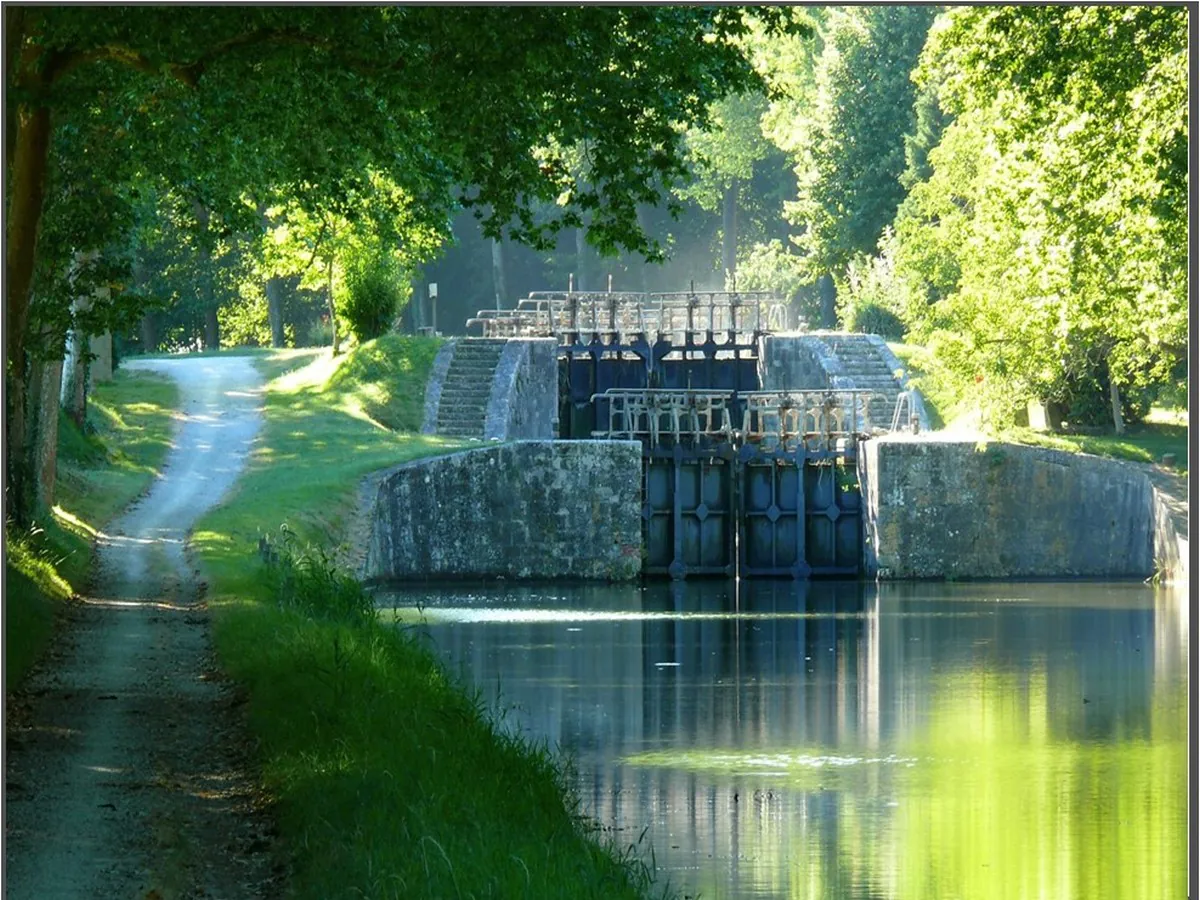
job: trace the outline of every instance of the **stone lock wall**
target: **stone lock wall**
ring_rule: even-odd
[[[595,441],[517,441],[401,465],[382,478],[372,510],[364,580],[477,578],[623,580],[637,577],[641,569],[641,448],[637,442]]]
[[[812,390],[849,387],[849,382],[843,381],[840,363],[820,339],[808,334],[778,334],[762,336],[759,346],[759,379],[762,390]]]
[[[557,342],[551,338],[509,338],[497,366],[489,399],[484,430],[485,439],[514,440],[550,440],[557,436],[558,394]]]
[[[1151,483],[1144,473],[1120,462],[1045,449],[998,443],[919,439],[895,436],[869,440],[860,447],[859,474],[865,513],[865,569],[882,578],[931,578],[1148,577],[1154,570],[1154,520]]]

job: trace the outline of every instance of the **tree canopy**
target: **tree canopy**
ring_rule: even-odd
[[[1186,354],[1187,25],[1184,9],[1165,7],[957,8],[935,28],[915,76],[923,85],[937,88],[940,104],[956,118],[928,157],[929,175],[914,184],[897,217],[894,253],[907,318],[913,330],[940,345],[943,357],[963,373],[987,382],[986,397],[1008,409],[1029,397],[1070,402],[1116,389],[1135,389],[1167,381]],[[1082,419],[1098,414],[1079,409]]]
[[[682,140],[686,129],[706,121],[713,102],[759,84],[736,41],[748,30],[744,10],[733,7],[12,7],[6,7],[8,141],[7,145],[8,427],[10,503],[25,507],[21,456],[29,449],[30,412],[24,395],[32,353],[52,356],[61,345],[42,325],[66,318],[72,293],[88,289],[79,267],[65,281],[72,255],[119,243],[129,229],[138,178],[159,179],[186,202],[205,210],[213,237],[258,229],[261,204],[283,194],[309,209],[353,218],[354,200],[373,177],[384,176],[402,196],[413,226],[445,233],[456,203],[474,209],[486,231],[546,248],[562,228],[587,226],[592,243],[605,252],[625,248],[654,256],[662,249],[638,227],[637,204],[670,204],[670,190],[689,176]],[[564,152],[581,145],[589,160],[587,182],[574,179]],[[94,274],[121,298],[121,265]],[[768,8],[755,13],[768,29],[787,26],[788,16]],[[97,303],[95,316],[117,308]]]

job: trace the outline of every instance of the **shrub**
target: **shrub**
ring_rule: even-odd
[[[848,330],[861,333],[878,334],[888,340],[899,341],[904,338],[906,331],[904,323],[896,313],[874,302],[868,302],[850,308],[846,323]]]
[[[906,308],[908,288],[896,269],[895,260],[896,240],[890,229],[886,229],[880,241],[880,251],[877,256],[855,258],[848,264],[844,281],[838,285],[838,307],[840,316],[846,328],[852,331],[879,334],[891,340],[901,341],[908,330],[900,313]]]
[[[360,343],[379,337],[386,333],[408,298],[409,288],[401,278],[396,265],[385,257],[365,256],[350,267],[346,279],[346,296],[338,315],[345,320],[351,332]]]

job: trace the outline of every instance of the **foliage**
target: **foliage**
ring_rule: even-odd
[[[355,220],[363,197],[380,189],[404,202],[397,236],[444,235],[452,211],[461,204],[479,215],[489,238],[503,234],[545,248],[560,230],[587,225],[592,244],[606,254],[623,248],[655,256],[662,248],[637,225],[638,205],[664,203],[688,174],[682,134],[707,118],[712,103],[761,82],[735,42],[748,32],[745,10],[732,7],[240,7],[15,7],[6,10],[6,92],[12,111],[7,171],[7,481],[19,518],[32,511],[38,416],[29,407],[30,360],[59,354],[75,296],[105,288],[87,314],[87,331],[132,325],[146,304],[129,286],[134,248],[129,241],[142,184],[178,197],[177,210],[194,209],[201,258],[223,241],[262,231],[264,209],[294,203],[317,221]],[[583,144],[590,160],[587,183],[574,179],[564,161],[564,149]],[[768,32],[789,26],[788,16],[767,7],[755,13]],[[209,308],[216,295],[208,277],[198,285]]]
[[[890,340],[901,340],[904,335],[904,323],[896,313],[874,301],[865,301],[855,305],[846,319],[845,326],[849,331],[868,334],[878,334]]]
[[[260,283],[246,280],[239,285],[233,301],[224,303],[218,311],[222,343],[234,347],[270,347],[271,339],[267,298]],[[289,324],[293,344],[294,342],[294,327]]]
[[[340,308],[351,332],[361,342],[379,337],[389,329],[411,292],[411,284],[401,278],[396,265],[385,255],[376,255],[369,252],[358,255],[346,276],[346,297]]]
[[[764,243],[757,243],[740,259],[738,269],[738,284],[741,289],[752,291],[762,290],[773,291],[788,299],[792,312],[792,319],[802,325],[819,321],[821,313],[819,297],[807,278],[802,259],[792,246],[785,246],[779,239]]]
[[[1094,421],[1106,404],[1110,380],[1121,390],[1128,412],[1138,413],[1137,394],[1146,386],[1167,382],[1184,356],[1186,345],[1185,163],[1187,78],[1185,13],[1170,7],[1007,7],[956,9],[938,22],[916,75],[922,85],[939,85],[939,103],[956,117],[929,156],[930,176],[914,184],[897,217],[896,268],[908,291],[906,319],[914,332],[948,349],[945,361],[965,379],[975,379],[987,385],[987,401],[1001,419],[1029,398],[1090,405]]]
[[[856,257],[847,265],[846,282],[838,292],[838,311],[845,327],[851,331],[880,334],[890,340],[900,340],[904,338],[905,326],[902,315],[906,305],[904,284],[896,275],[894,253],[895,239],[889,228],[885,230],[879,255],[874,257]]]
[[[905,170],[905,135],[914,130],[914,88],[910,76],[935,12],[931,7],[874,6],[832,9],[828,12],[823,52],[816,67],[816,105],[791,124],[796,133],[788,142],[798,148],[799,197],[788,208],[789,219],[802,230],[797,240],[806,253],[810,279],[827,272],[840,274],[854,255],[873,251],[882,231],[892,219],[904,193],[899,178]]]

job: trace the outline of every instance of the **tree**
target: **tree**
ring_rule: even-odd
[[[10,508],[21,521],[32,515],[30,460],[37,425],[28,400],[31,351],[41,333],[37,320],[70,319],[68,294],[39,290],[46,314],[34,317],[35,271],[62,272],[70,250],[104,245],[80,238],[92,222],[119,233],[122,189],[137,172],[160,178],[202,204],[221,233],[247,233],[259,226],[257,200],[267,192],[298,193],[334,206],[371,171],[385,175],[407,196],[423,226],[442,231],[456,200],[477,211],[487,232],[547,247],[562,228],[578,227],[586,211],[590,238],[605,252],[622,247],[654,255],[662,251],[637,228],[637,204],[659,202],[687,175],[680,130],[704,121],[714,100],[750,88],[757,79],[733,41],[747,30],[738,8],[664,7],[239,7],[7,7],[7,252],[8,389],[6,479]],[[556,148],[589,140],[593,165],[587,185],[572,181]],[[536,202],[558,203],[549,217],[534,217]],[[757,16],[782,25],[786,17],[768,8]],[[101,188],[93,193],[78,189],[88,178]],[[86,202],[101,208],[89,218],[80,211]],[[65,237],[61,245],[42,239],[52,233]],[[98,317],[114,307],[99,304]]]
[[[727,281],[735,284],[737,261],[738,235],[738,214],[742,193],[754,174],[756,164],[774,154],[779,155],[762,134],[761,121],[767,106],[766,96],[761,93],[726,97],[713,106],[711,127],[692,130],[688,136],[689,147],[696,161],[698,178],[684,193],[706,210],[720,210],[722,239],[721,268]]]
[[[914,185],[897,218],[897,270],[908,284],[908,323],[944,348],[946,359],[967,380],[979,380],[993,409],[1006,414],[1029,398],[1075,404],[1078,415],[1097,421],[1107,414],[1119,432],[1127,413],[1138,413],[1130,393],[1168,380],[1186,354],[1187,18],[1183,9],[1166,7],[1008,7],[956,9],[935,27],[916,76],[924,85],[939,85],[939,104],[956,118],[929,155],[929,175]]]
[[[905,193],[899,179],[905,169],[905,135],[913,132],[914,87],[910,78],[936,10],[928,7],[874,6],[830,10],[828,15],[823,52],[816,66],[816,106],[794,122],[789,144],[800,148],[797,169],[800,192],[788,212],[790,220],[802,230],[797,240],[806,254],[811,279],[826,273],[842,274],[854,254],[871,253]]]

